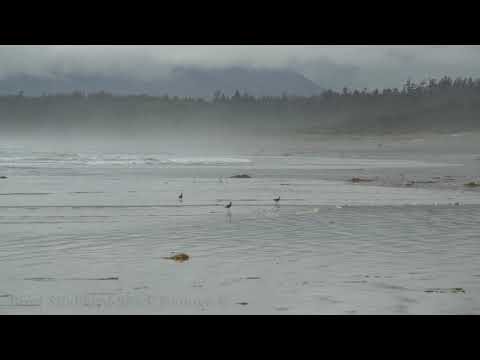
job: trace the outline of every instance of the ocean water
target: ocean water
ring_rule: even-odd
[[[480,191],[435,186],[407,187],[388,183],[354,184],[347,179],[359,175],[392,176],[399,173],[425,177],[443,174],[456,176],[461,180],[480,175],[473,142],[468,149],[439,152],[440,140],[422,148],[418,139],[391,141],[379,151],[378,138],[371,142],[350,140],[342,149],[338,142],[295,142],[244,149],[189,151],[154,146],[143,150],[128,148],[61,148],[24,144],[13,141],[0,145],[0,174],[9,177],[0,181],[0,314],[138,314],[480,314]],[[182,264],[164,258],[180,252],[187,253],[191,258]],[[456,136],[449,140],[457,144],[466,142]],[[247,173],[251,179],[229,178]],[[280,205],[274,205],[273,198],[281,195]],[[234,203],[230,210],[223,208],[230,200]],[[181,191],[185,195],[182,203],[177,199]]]

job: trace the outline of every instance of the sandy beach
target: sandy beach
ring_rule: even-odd
[[[464,186],[470,182],[480,182],[480,138],[477,133],[436,135],[425,134],[397,137],[335,137],[299,134],[286,140],[273,137],[247,144],[240,138],[226,146],[210,140],[184,148],[160,141],[146,146],[118,144],[80,148],[73,142],[64,145],[4,139],[0,147],[0,197],[0,314],[422,314],[480,314],[480,266],[477,259],[480,254],[480,188]],[[187,253],[190,259],[183,262],[165,259],[177,253]],[[252,178],[238,179],[230,177],[247,173]],[[230,210],[223,208],[230,200],[234,204]],[[181,191],[185,195],[182,203],[177,199]],[[356,177],[370,182],[351,182]],[[272,200],[281,195],[278,207]]]

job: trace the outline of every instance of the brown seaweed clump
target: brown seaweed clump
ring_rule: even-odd
[[[180,254],[176,254],[170,257],[166,257],[163,259],[172,260],[178,262],[184,262],[189,260],[190,258],[190,256],[184,253],[178,253]]]
[[[370,179],[366,179],[357,177],[355,177],[351,179],[351,182],[355,183],[364,182],[371,182],[374,180]]]
[[[458,288],[444,289],[440,289],[436,288],[434,289],[429,289],[424,292],[429,293],[444,293],[457,294],[461,293],[465,294],[467,292],[462,288]]]
[[[235,179],[249,179],[253,178],[251,176],[246,174],[241,174],[243,175],[235,175],[230,177],[230,178]]]
[[[480,187],[480,183],[473,182],[469,182],[469,183],[464,184],[464,186],[469,187]]]

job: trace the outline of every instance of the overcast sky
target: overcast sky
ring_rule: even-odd
[[[295,45],[273,46],[196,45],[130,46],[82,46],[78,45],[18,46],[0,45],[0,79],[18,73],[33,75],[51,76],[57,74],[81,74],[96,75],[100,74],[144,78],[152,78],[166,75],[174,66],[219,67],[241,66],[265,68],[286,68],[298,71],[316,82],[323,87],[380,87],[399,86],[406,78],[421,79],[446,75],[480,77],[480,45],[384,45],[358,45],[354,46],[338,45],[299,46]]]

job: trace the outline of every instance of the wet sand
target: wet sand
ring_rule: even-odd
[[[0,148],[0,170],[9,178],[1,180],[0,227],[0,313],[5,314],[138,314],[480,314],[480,267],[477,260],[480,253],[480,190],[463,187],[464,182],[477,180],[480,173],[476,134],[467,135],[401,139],[395,138],[313,140],[309,137],[280,144],[274,141],[252,149],[192,158],[191,154],[153,154],[149,152],[106,154],[101,151],[85,154],[45,151],[39,154],[5,145]],[[186,253],[191,257],[182,263],[167,259],[177,253]],[[351,183],[352,177],[373,178],[370,183]],[[250,174],[252,179],[230,179],[238,174]],[[272,203],[275,196],[281,196],[280,206]],[[223,207],[230,200],[234,204],[230,211]],[[179,192],[185,193],[183,203],[177,200]],[[404,180],[418,182],[406,187]]]

